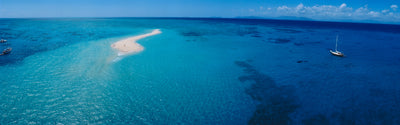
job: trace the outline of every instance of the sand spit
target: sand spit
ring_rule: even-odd
[[[159,34],[161,33],[160,29],[156,29],[149,33],[145,34],[131,37],[118,41],[117,42],[112,44],[111,47],[119,51],[118,56],[126,55],[128,54],[132,54],[140,52],[144,50],[144,47],[137,43],[136,41],[144,38],[147,37]]]

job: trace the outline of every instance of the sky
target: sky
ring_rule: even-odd
[[[224,17],[228,18],[241,17],[258,17],[279,19],[280,18],[293,18],[314,20],[327,21],[367,22],[382,23],[400,24],[400,0],[0,0],[0,18],[19,18],[42,17]]]

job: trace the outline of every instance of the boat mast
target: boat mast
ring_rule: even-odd
[[[336,41],[336,46],[335,51],[337,51],[337,44],[338,40],[338,36],[337,34]]]

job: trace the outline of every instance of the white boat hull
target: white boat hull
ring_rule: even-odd
[[[343,57],[344,55],[344,54],[338,51],[334,51],[330,50],[330,52],[331,54],[336,56]]]

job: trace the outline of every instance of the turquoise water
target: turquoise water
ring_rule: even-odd
[[[400,124],[400,81],[400,42],[400,26],[392,25],[362,24],[261,20],[205,19],[161,19],[119,18],[103,19],[85,18],[77,19],[0,19],[0,37],[8,40],[8,44],[2,44],[0,48],[13,47],[13,53],[0,57],[0,124],[176,124]],[[161,29],[161,34],[145,38],[137,42],[146,48],[143,52],[126,57],[116,62],[111,61],[117,57],[117,52],[110,47],[112,43],[125,38],[150,32],[154,29]],[[336,35],[339,35],[339,50],[345,53],[346,57],[340,58],[330,55],[329,50],[334,47]]]

